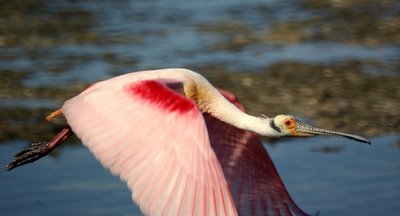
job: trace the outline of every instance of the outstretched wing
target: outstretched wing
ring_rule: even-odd
[[[239,129],[223,122],[210,115],[205,114],[204,117],[208,128],[211,145],[219,160],[232,194],[239,215],[249,215],[253,216],[260,215],[307,215],[295,203],[290,196],[283,183],[268,153],[262,144],[258,135],[252,132]],[[220,90],[221,93],[230,101],[243,110],[245,110],[237,100],[234,95],[228,92]]]
[[[113,83],[107,88],[92,88],[65,102],[62,110],[71,128],[100,162],[114,174],[125,180],[132,191],[132,198],[146,215],[237,215],[226,181],[218,160],[210,145],[207,129],[202,115],[195,104],[190,100],[169,88],[159,80],[143,80],[124,84]]]

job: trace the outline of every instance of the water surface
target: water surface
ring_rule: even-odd
[[[306,212],[313,213],[319,211],[323,216],[348,215],[377,215],[396,216],[400,211],[398,201],[400,197],[400,150],[396,144],[399,140],[400,136],[384,136],[372,139],[373,145],[360,144],[338,138],[329,138],[321,137],[309,139],[298,139],[288,140],[278,145],[266,145],[290,193],[294,199]],[[11,172],[0,171],[1,180],[0,211],[9,215],[137,215],[141,215],[139,209],[131,202],[130,193],[125,184],[104,169],[84,146],[69,146],[62,147],[61,154],[56,157],[46,157],[34,163],[18,168]],[[5,164],[15,152],[24,147],[23,141],[16,141],[0,145],[0,163]],[[336,149],[328,153],[322,153],[321,149],[328,149]]]

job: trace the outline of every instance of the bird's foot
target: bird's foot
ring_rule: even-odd
[[[35,142],[37,143],[32,143],[29,145],[22,151],[18,153],[14,156],[14,160],[13,160],[6,166],[7,170],[8,171],[9,171],[19,166],[21,166],[28,163],[31,163],[50,153],[53,149],[49,146],[49,142]]]
[[[9,171],[19,166],[21,166],[28,163],[31,163],[47,155],[71,136],[73,133],[70,127],[66,127],[61,130],[51,141],[45,142],[39,142],[33,143],[31,144],[22,151],[17,154],[14,156],[14,160],[9,163],[5,168]]]

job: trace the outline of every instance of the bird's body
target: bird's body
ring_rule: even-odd
[[[64,133],[70,135],[71,129],[91,151],[98,160],[115,175],[126,181],[132,192],[132,198],[146,215],[233,215],[242,214],[259,215],[274,214],[279,215],[306,215],[293,201],[286,190],[271,160],[262,145],[257,134],[268,136],[302,136],[316,134],[341,135],[364,142],[369,142],[360,136],[317,129],[297,122],[292,116],[280,115],[274,118],[256,117],[246,114],[233,95],[227,92],[217,90],[202,76],[192,71],[184,69],[162,69],[158,70],[131,73],[96,83],[78,95],[65,102],[62,108],[49,116],[49,120],[62,113],[65,117],[69,126]],[[19,153],[15,163],[11,163],[10,168],[26,163]],[[60,134],[60,138],[50,141],[50,146],[58,145],[66,136]]]

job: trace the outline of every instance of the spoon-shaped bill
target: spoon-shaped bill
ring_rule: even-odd
[[[301,123],[297,123],[296,127],[296,131],[299,136],[304,136],[321,135],[340,136],[351,139],[361,142],[369,144],[371,144],[371,142],[365,138],[357,135],[339,132],[323,129],[314,127],[307,124]]]

